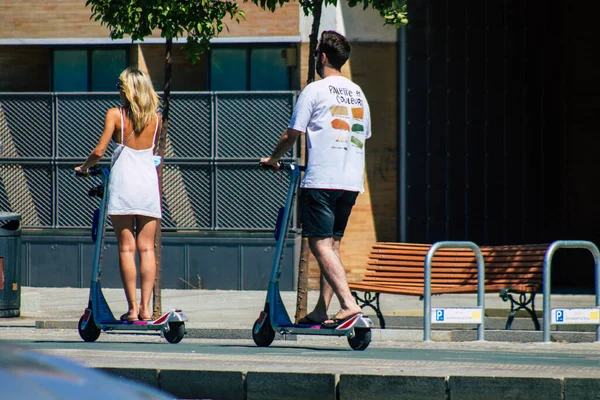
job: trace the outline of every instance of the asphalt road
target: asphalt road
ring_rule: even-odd
[[[269,348],[257,348],[251,340],[226,340],[185,338],[180,344],[169,344],[157,334],[127,334],[103,333],[96,343],[83,343],[75,330],[64,330],[21,328],[0,328],[0,343],[23,347],[66,357],[90,367],[138,368],[239,371],[359,373],[434,376],[462,375],[467,376],[586,377],[595,378],[600,375],[600,343],[518,343],[484,342],[439,343],[380,341],[371,343],[370,347],[364,351],[355,351],[350,348],[345,338],[298,337],[296,341],[277,340]]]

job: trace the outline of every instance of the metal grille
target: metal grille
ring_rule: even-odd
[[[57,227],[69,227],[84,228],[91,227],[93,211],[100,206],[100,199],[96,198],[90,198],[87,193],[92,187],[100,184],[102,180],[98,177],[86,178],[79,178],[72,175],[73,169],[75,165],[62,165],[57,167],[58,194],[57,199]]]
[[[285,128],[287,128],[293,107],[294,96],[289,93],[278,94],[258,93],[236,93],[226,94],[220,93],[217,97],[217,133],[218,137],[217,148],[217,158],[256,158],[270,154],[277,140]]]
[[[211,157],[211,153],[213,137],[212,132],[212,119],[211,94],[178,94],[173,96],[171,100],[168,133],[168,137],[169,143],[166,149],[167,152],[166,156],[170,158],[189,158],[194,159]]]
[[[119,106],[119,96],[112,94],[58,94],[57,99],[57,138],[58,150],[56,156],[60,158],[85,158],[96,145],[103,129],[105,116],[108,108]],[[107,153],[108,157],[111,153],[112,145]]]
[[[212,189],[211,179],[212,167],[203,165],[165,165],[163,169],[163,218],[161,226],[165,228],[192,228],[211,229]]]
[[[0,195],[0,210],[14,212],[20,214],[23,226],[32,226],[39,227],[52,225],[52,174],[50,165],[30,164],[4,164],[0,163],[0,180],[2,184],[0,188],[2,192]]]
[[[225,229],[248,229],[255,228],[274,229],[278,210],[285,202],[285,195],[289,179],[287,175],[283,173],[262,172],[254,165],[226,165],[217,167],[217,202],[218,206],[217,217],[217,227]]]
[[[256,167],[257,159],[270,153],[290,118],[296,92],[202,93],[172,93],[170,122],[163,174],[163,229],[237,229],[256,230],[273,229],[277,209],[283,202],[287,181],[266,173],[261,174]],[[120,104],[117,94],[97,93],[62,94],[0,94],[0,141],[3,149],[0,155],[0,211],[11,211],[21,214],[24,227],[44,228],[48,227],[77,228],[90,227],[93,210],[99,206],[99,200],[87,197],[88,189],[100,181],[89,179],[78,179],[71,176],[73,167],[82,163],[98,142],[107,110]],[[112,149],[111,145],[104,162],[109,159]],[[221,151],[217,158],[217,143]]]
[[[0,142],[3,146],[0,158],[49,158],[52,154],[52,97],[45,95],[16,95],[2,94],[0,98]]]

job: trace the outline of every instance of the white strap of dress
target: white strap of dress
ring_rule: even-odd
[[[154,152],[154,149],[156,145],[155,143],[157,131],[158,131],[159,120],[158,119],[158,115],[159,114],[155,113],[156,121],[156,125],[154,134],[152,142],[153,143],[152,147]]]
[[[121,144],[123,144],[124,136],[124,125],[123,108],[121,107],[119,107],[121,122]]]

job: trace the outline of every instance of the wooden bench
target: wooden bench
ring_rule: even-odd
[[[385,321],[380,309],[379,298],[381,293],[392,294],[415,295],[423,299],[424,293],[424,267],[426,254],[432,245],[426,244],[380,242],[374,245],[369,257],[367,270],[361,281],[349,283],[351,291],[361,308],[368,306],[374,310],[379,320],[380,328],[385,328]],[[544,258],[548,244],[525,245],[487,246],[480,247],[485,265],[485,293],[498,293],[504,301],[510,301],[510,310],[506,324],[506,329],[510,329],[516,313],[521,310],[526,310],[532,318],[536,330],[541,330],[534,306],[535,296],[542,288]],[[441,248],[433,256],[431,266],[431,295],[455,293],[477,293],[477,265],[475,256],[471,249],[461,249]],[[364,293],[363,297],[358,296],[359,291]]]

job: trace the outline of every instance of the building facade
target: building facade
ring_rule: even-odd
[[[91,12],[77,0],[51,2],[32,1],[28,2],[6,1],[0,7],[3,23],[0,30],[0,93],[15,95],[55,93],[57,104],[66,104],[77,93],[93,96],[113,92],[118,73],[128,65],[134,65],[148,72],[157,90],[161,92],[164,79],[164,40],[158,34],[135,43],[128,39],[110,41],[107,29],[90,19]],[[338,7],[326,7],[320,29],[335,29],[347,35],[353,46],[352,58],[343,72],[362,86],[369,99],[373,115],[373,139],[369,141],[368,163],[382,172],[367,177],[367,192],[360,197],[352,217],[345,241],[343,257],[351,279],[357,279],[364,270],[366,257],[371,244],[377,240],[397,240],[397,185],[395,173],[397,138],[397,33],[395,28],[383,26],[383,20],[374,12],[351,9],[341,2]],[[221,93],[220,115],[230,112],[229,120],[235,120],[236,104],[224,109],[221,99],[229,93],[257,93],[298,92],[305,86],[308,67],[308,39],[312,18],[304,16],[298,4],[292,2],[272,13],[246,3],[239,5],[247,14],[242,22],[227,21],[223,33],[212,41],[212,49],[193,65],[186,60],[179,40],[173,45],[173,104],[186,93]],[[24,283],[32,285],[61,285],[61,279],[76,263],[79,278],[65,281],[64,285],[86,286],[85,272],[89,245],[76,244],[76,237],[85,235],[85,221],[65,222],[60,206],[49,205],[48,222],[38,216],[40,207],[35,200],[24,201],[23,197],[38,198],[37,194],[6,196],[3,206],[23,215],[25,254]],[[169,191],[180,193],[179,189],[201,184],[203,179],[188,179],[179,165],[169,174],[168,161],[189,163],[189,157],[198,157],[197,162],[245,162],[267,155],[288,122],[278,114],[269,126],[270,132],[254,132],[263,136],[261,143],[242,154],[214,151],[214,157],[181,153],[196,134],[193,121],[186,121],[187,132],[174,127],[168,132],[171,149],[167,149],[165,180],[184,182],[171,190],[165,187],[168,216],[163,241],[164,252],[169,252],[169,240],[181,243],[178,234],[217,243],[229,235],[256,240],[257,235],[263,239],[265,250],[273,245],[264,238],[266,223],[233,223],[225,227],[227,234],[217,224],[201,223],[201,217],[187,221],[185,215],[196,214],[194,207],[175,210],[174,202],[182,205],[177,196],[169,203]],[[187,268],[175,268],[181,273],[166,278],[166,287],[189,287],[202,280],[204,288],[259,289],[267,283],[245,284],[242,270],[252,270],[248,263],[239,262],[228,274],[238,276],[232,281],[221,274],[224,284],[219,283],[215,266],[205,267],[209,272],[202,272],[202,264],[219,262],[219,257],[196,261],[190,251],[183,251],[176,261],[187,264]],[[89,131],[82,144],[68,154],[63,150],[72,133],[64,128],[72,124],[91,125],[102,115],[76,122],[61,122],[62,114],[77,113],[78,102],[70,106],[53,106],[63,113],[56,117],[56,143],[45,147],[57,149],[46,161],[58,165],[57,178],[48,178],[55,183],[74,160],[85,156],[93,145],[94,129],[99,132],[100,125],[85,127]],[[34,255],[54,251],[64,255],[70,252],[47,238],[43,244],[28,241],[28,237],[44,237],[73,236],[66,247],[72,247],[72,256],[54,257],[51,266]],[[23,178],[5,171],[5,186],[30,188],[36,185],[41,192],[52,189],[46,184],[40,189],[39,179],[31,179],[31,173],[24,167]],[[7,163],[23,158],[17,145],[10,160],[7,151],[0,155]],[[318,266],[311,259],[311,286],[318,282]],[[296,238],[290,248],[293,264],[297,264],[298,242]],[[5,105],[5,120],[11,122],[18,113]],[[14,123],[6,123],[5,138],[11,133],[16,139]],[[222,127],[219,140],[220,145],[228,140]],[[49,280],[39,270],[52,271],[54,278]],[[109,233],[108,254],[114,254]],[[92,109],[107,107],[111,104],[101,102]],[[374,203],[382,212],[375,217],[373,211]],[[177,124],[177,114],[171,114],[172,124]],[[208,203],[220,194],[213,195],[205,196]],[[242,258],[243,248],[233,258]],[[226,125],[216,116],[219,127]],[[300,157],[302,152],[299,146],[295,155]],[[240,214],[241,221],[249,216]],[[217,130],[214,123],[208,129]],[[41,137],[41,141],[55,141]],[[118,285],[118,279],[109,284]]]
[[[381,17],[371,10],[350,9],[345,1],[324,10],[320,30],[335,29],[346,35],[353,46],[352,58],[342,71],[362,87],[372,108],[373,136],[367,143],[366,192],[358,198],[344,241],[342,256],[351,281],[361,277],[371,245],[377,241],[435,242],[441,240],[469,240],[479,244],[548,243],[560,239],[600,241],[595,222],[600,217],[595,202],[596,95],[598,82],[593,64],[593,16],[581,7],[560,0],[517,2],[503,0],[438,2],[410,0],[408,27],[398,29],[384,26]],[[136,65],[148,71],[159,91],[163,85],[164,40],[156,35],[136,44],[128,40],[110,41],[106,29],[89,19],[90,13],[78,0],[46,2],[4,0],[0,5],[0,93],[27,93],[101,92],[112,89],[116,75],[125,65]],[[215,94],[246,92],[298,93],[306,84],[309,35],[312,19],[303,15],[298,3],[292,2],[272,13],[241,2],[247,18],[238,24],[230,21],[221,35],[213,40],[212,50],[195,65],[187,63],[179,46],[175,46],[172,90],[178,93]],[[586,252],[558,252],[553,274],[553,287],[591,291],[595,266]],[[246,163],[269,152],[285,125],[290,102],[277,117],[247,140],[247,153],[221,155],[217,146],[194,162],[218,164],[229,157]],[[198,217],[181,231],[165,231],[165,246],[183,232],[189,240],[223,240],[223,232]],[[239,207],[224,207],[235,222],[228,225],[236,235],[264,234],[270,222],[248,214],[235,214]],[[224,142],[239,128],[237,112],[248,101],[235,102],[218,112],[225,120],[206,128]],[[190,280],[211,258],[184,252],[179,258],[188,266],[184,275],[170,277],[172,287],[188,287],[177,278]],[[244,275],[241,264],[224,275],[237,276],[237,281],[221,285],[216,260],[205,288],[260,288],[239,283]],[[174,127],[169,139],[190,148],[189,134]],[[190,163],[191,154],[181,155],[175,142],[172,162]],[[311,258],[311,287],[317,287],[318,268]],[[209,203],[219,196],[199,197]],[[178,118],[186,119],[187,109],[182,109]],[[188,98],[186,104],[196,106],[197,100]],[[268,100],[263,110],[275,109]],[[232,131],[217,131],[224,126],[231,126]],[[253,220],[249,227],[238,221]],[[242,251],[231,259],[243,259]],[[301,155],[301,145],[292,156]],[[258,136],[261,144],[251,147]],[[214,104],[229,104],[217,99]]]

